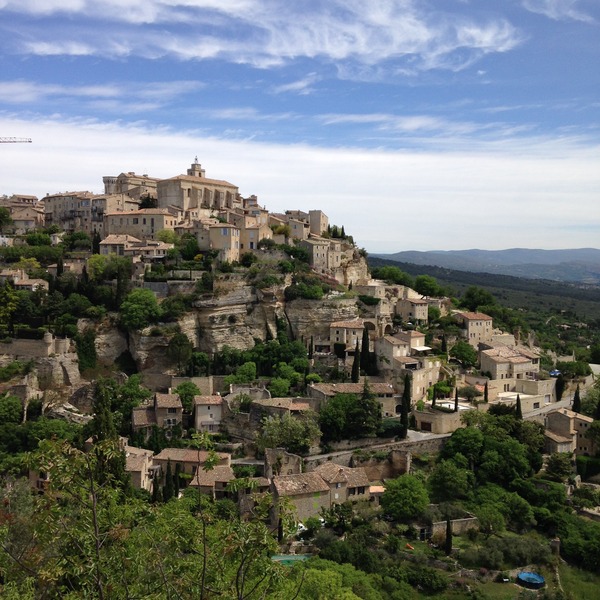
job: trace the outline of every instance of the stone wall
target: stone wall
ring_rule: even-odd
[[[70,352],[71,342],[69,338],[62,339],[56,338],[51,334],[47,333],[43,340],[21,339],[14,338],[9,342],[0,342],[0,355],[6,355],[14,357],[16,359],[27,359],[48,357],[52,355],[64,355]]]
[[[313,455],[309,456],[304,459],[306,471],[313,471],[318,465],[331,460],[336,463],[345,466],[358,466],[355,462],[355,456],[363,456],[369,459],[367,452],[375,452],[379,453],[388,452],[398,452],[398,455],[394,454],[393,462],[389,468],[401,468],[402,460],[406,460],[409,467],[411,458],[401,459],[401,454],[410,454],[411,456],[415,454],[434,454],[439,452],[451,435],[448,435],[414,441],[406,440],[398,442],[394,441],[383,444],[372,445],[363,450],[365,452],[356,452],[357,447],[324,455]],[[386,471],[382,466],[382,472]],[[378,479],[372,479],[373,482]]]
[[[471,529],[479,529],[479,523],[477,518],[473,516],[465,518],[451,520],[452,535],[459,535]],[[431,528],[432,535],[445,535],[447,526],[446,521],[434,522]]]

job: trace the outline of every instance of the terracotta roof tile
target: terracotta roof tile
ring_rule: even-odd
[[[313,493],[324,492],[328,492],[330,488],[319,474],[314,472],[283,476],[275,476],[272,481],[276,491],[279,496],[290,496]]]

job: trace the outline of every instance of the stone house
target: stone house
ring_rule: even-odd
[[[101,255],[107,255],[114,254],[120,256],[124,256],[126,251],[134,245],[137,244],[142,244],[142,241],[136,237],[128,234],[112,234],[105,237],[99,244]]]
[[[197,432],[214,432],[218,431],[222,420],[223,398],[219,395],[196,395],[193,400],[194,416],[194,427]]]
[[[357,319],[349,321],[341,321],[330,323],[330,334],[329,338],[332,349],[335,344],[343,344],[347,352],[354,352],[358,343],[359,350],[361,348],[364,325],[364,319]]]
[[[514,385],[514,380],[527,379],[534,380],[538,378],[540,367],[538,353],[524,346],[508,346],[503,344],[481,343],[479,357],[481,371],[490,374],[492,380],[513,380],[506,383],[503,391],[510,391]]]
[[[213,225],[209,226],[209,236],[210,248],[219,251],[218,259],[222,262],[234,262],[239,260],[240,256],[240,229],[237,227],[228,223],[218,223]]]
[[[123,235],[128,234],[142,240],[153,239],[161,230],[174,230],[178,222],[177,217],[168,210],[160,208],[150,208],[146,209],[141,209],[124,212],[107,212],[104,216],[104,232],[105,236],[113,234]]]
[[[274,476],[271,483],[271,490],[275,508],[283,498],[287,498],[296,511],[297,518],[301,522],[310,517],[318,516],[322,509],[327,509],[331,508],[330,493],[330,487],[317,472],[290,475]]]
[[[436,434],[444,434],[451,433],[463,426],[461,418],[465,411],[474,410],[470,405],[459,404],[459,411],[455,412],[448,412],[439,410],[426,406],[421,410],[414,408],[412,412],[416,423],[416,429],[419,431],[428,432]],[[452,401],[452,408],[455,402]]]
[[[318,410],[337,394],[354,394],[358,396],[362,395],[364,388],[364,383],[315,383],[308,386],[307,392],[309,397],[315,400],[315,409]],[[388,383],[376,382],[369,382],[369,389],[375,396],[381,406],[383,417],[387,417],[396,416],[400,411],[400,399],[396,393],[394,386]]]
[[[206,451],[188,448],[168,448],[163,450],[152,458],[154,463],[160,470],[159,473],[160,480],[163,481],[167,468],[168,461],[170,461],[173,475],[178,469],[181,474],[190,476],[193,479],[198,471],[203,469],[211,454]],[[216,453],[218,461],[217,466],[231,467],[231,455],[227,453],[221,453]]]
[[[592,418],[575,412],[565,408],[560,408],[546,414],[545,423],[546,430],[562,438],[564,448],[566,444],[566,440],[571,440],[570,451],[577,455],[594,456],[597,450],[593,441],[585,436],[590,426],[593,422]]]
[[[182,425],[183,413],[183,407],[180,399],[177,394],[166,394],[156,392],[154,396],[152,403],[142,405],[133,409],[132,414],[132,427],[134,432],[143,432],[147,438],[150,434],[153,427],[156,427],[169,430],[174,427]]]
[[[130,475],[132,486],[137,489],[143,489],[152,492],[154,467],[153,469],[153,451],[125,445],[124,450],[126,457],[126,462],[125,471]]]
[[[428,315],[429,303],[426,299],[410,298],[402,298],[404,299],[399,299],[396,305],[396,314],[402,318],[402,321],[406,323],[421,324],[428,322]]]
[[[24,206],[19,208],[15,208],[11,210],[11,219],[15,234],[20,235],[35,230],[44,226],[44,210],[42,207],[32,206]]]
[[[492,341],[493,331],[493,322],[492,317],[482,313],[468,312],[459,312],[455,313],[455,317],[460,328],[462,337],[477,350],[479,343],[488,343]]]
[[[122,194],[139,201],[140,197],[147,196],[156,198],[156,192],[157,184],[160,179],[147,176],[147,174],[139,175],[133,172],[122,173],[117,176],[103,176],[105,195]]]
[[[360,467],[355,468],[342,466],[332,462],[325,462],[315,468],[314,472],[319,474],[328,485],[330,489],[330,502],[332,505],[342,503],[348,501],[369,500],[369,485],[370,483],[364,468]]]
[[[196,489],[200,492],[209,496],[215,500],[231,497],[227,489],[228,484],[236,478],[232,468],[228,465],[220,465],[208,470],[198,469],[188,485]]]

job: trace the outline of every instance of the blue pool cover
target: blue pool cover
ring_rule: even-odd
[[[544,577],[536,573],[530,572],[521,572],[517,577],[517,581],[522,585],[530,589],[540,589],[545,585],[545,581]]]

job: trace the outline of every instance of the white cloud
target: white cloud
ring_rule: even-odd
[[[595,22],[594,18],[578,8],[579,3],[578,0],[523,0],[523,7],[532,12],[543,15],[554,20],[562,20],[566,19],[591,23]]]
[[[128,113],[145,110],[153,110],[159,108],[169,101],[179,96],[193,92],[203,87],[203,83],[195,81],[145,82],[129,81],[126,85],[114,83],[78,86],[59,84],[46,84],[23,80],[0,81],[0,102],[18,105],[69,99],[83,99],[88,105],[98,109],[115,111],[125,109]]]
[[[213,0],[106,0],[100,1],[82,0],[66,2],[59,0],[4,0],[4,10],[34,14],[42,19],[21,24],[13,33],[17,47],[23,52],[41,55],[95,55],[108,57],[141,56],[148,58],[174,56],[183,60],[215,58],[267,68],[304,58],[336,64],[341,75],[360,78],[382,78],[430,69],[462,70],[485,54],[510,50],[521,42],[522,37],[515,27],[502,17],[486,20],[431,10],[418,0],[381,0],[371,3],[355,0],[329,0],[309,4],[275,0],[241,0],[233,3]],[[67,12],[73,17],[49,28],[44,27],[43,17]],[[303,86],[304,93],[311,88]]]
[[[102,192],[102,176],[129,170],[166,178],[184,172],[197,154],[209,176],[233,181],[244,195],[257,194],[260,202],[273,211],[322,208],[334,223],[342,224],[361,246],[372,252],[392,252],[405,249],[541,247],[546,248],[596,246],[600,237],[600,214],[597,209],[597,191],[600,187],[600,173],[597,168],[598,145],[587,147],[577,138],[517,140],[513,138],[472,148],[447,146],[417,152],[338,148],[318,148],[300,144],[288,145],[211,138],[198,131],[179,132],[164,128],[151,128],[143,123],[129,125],[80,119],[66,123],[51,119],[27,120],[0,116],[0,130],[6,136],[33,137],[33,144],[0,146],[4,174],[0,193],[30,193],[39,195],[76,188]]]
[[[313,85],[317,82],[319,78],[316,73],[310,73],[304,78],[285,84],[275,86],[271,89],[275,94],[292,92],[301,95],[308,95],[315,91]]]

